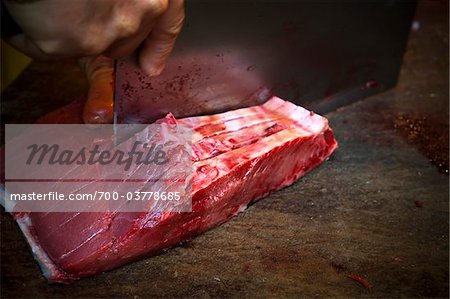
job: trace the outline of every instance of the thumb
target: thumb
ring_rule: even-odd
[[[107,124],[113,122],[113,102],[114,80],[114,60],[100,55],[81,58],[78,61],[80,66],[83,70],[89,82],[89,89],[88,96],[83,111],[83,121],[87,124]]]

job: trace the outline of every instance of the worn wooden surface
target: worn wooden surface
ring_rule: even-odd
[[[84,279],[70,286],[48,285],[40,273],[18,228],[9,215],[1,214],[1,297],[109,297],[129,297],[134,298],[157,297],[294,297],[302,296],[401,297],[448,297],[449,218],[448,158],[448,3],[435,1],[420,2],[416,19],[421,28],[412,32],[398,86],[392,90],[327,115],[341,147],[330,160],[295,184],[260,201],[227,223],[196,238],[185,246],[175,248],[164,254],[137,262],[95,277]],[[30,121],[66,100],[84,94],[86,86],[81,75],[70,62],[52,65],[34,63],[2,97],[3,123]],[[349,278],[349,274],[359,275],[372,285],[371,291]]]

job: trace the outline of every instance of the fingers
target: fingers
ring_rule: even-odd
[[[148,74],[152,76],[158,75],[163,69],[165,65],[165,62],[172,50],[177,37],[181,30],[184,19],[184,0],[170,0],[169,5],[166,11],[157,21],[150,35],[143,42],[139,55],[139,63],[141,68]]]
[[[113,102],[114,80],[114,64],[113,60],[104,56],[99,56],[97,57],[87,57],[79,59],[79,64],[84,71],[89,82],[89,89],[88,96],[83,111],[83,119],[86,124],[107,124],[113,122]]]
[[[29,56],[43,60],[57,60],[55,59],[103,55],[113,58],[126,56],[139,49],[139,63],[142,69],[151,75],[158,75],[164,67],[166,60],[173,48],[176,39],[181,29],[184,18],[184,0],[141,0],[127,1],[105,0],[100,1],[78,0],[68,5],[63,1],[55,0],[46,1],[27,1],[23,2],[8,1],[8,9],[25,33],[6,40],[12,45]]]
[[[127,56],[134,52],[151,32],[156,20],[167,10],[168,4],[168,0],[140,0],[135,11],[129,11],[125,9],[118,9],[117,16],[116,15],[117,23],[113,31],[116,32],[112,35],[117,37],[115,41],[107,48],[103,55],[116,59],[122,57]]]
[[[141,30],[139,32],[135,33],[131,36],[124,38],[118,40],[113,43],[102,55],[115,59],[122,57],[127,56],[133,53],[145,39],[149,34],[153,28],[153,24],[153,20],[149,19],[151,22],[145,22],[148,24],[143,25]]]

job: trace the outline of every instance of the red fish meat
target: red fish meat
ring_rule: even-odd
[[[338,146],[326,118],[279,98],[274,97],[262,105],[227,112],[215,115],[176,119],[170,115],[159,121],[185,125],[192,128],[194,133],[192,142],[194,173],[192,180],[192,212],[121,212],[113,214],[103,213],[19,213],[14,215],[46,277],[51,282],[70,283],[76,279],[106,271],[147,256],[161,252],[224,222],[245,209],[251,203],[277,190],[290,185],[329,157]],[[57,121],[63,123],[72,122],[57,115]],[[40,123],[52,123],[51,118],[43,118]]]

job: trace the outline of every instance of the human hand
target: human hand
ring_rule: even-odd
[[[31,57],[40,59],[51,60],[65,58],[78,58],[88,56],[96,56],[102,54],[111,58],[116,58],[128,55],[139,48],[138,61],[141,68],[150,75],[158,75],[162,70],[183,24],[184,16],[184,0],[77,0],[73,1],[63,0],[6,0],[5,3],[11,15],[25,33],[9,37],[7,40],[10,44]]]

